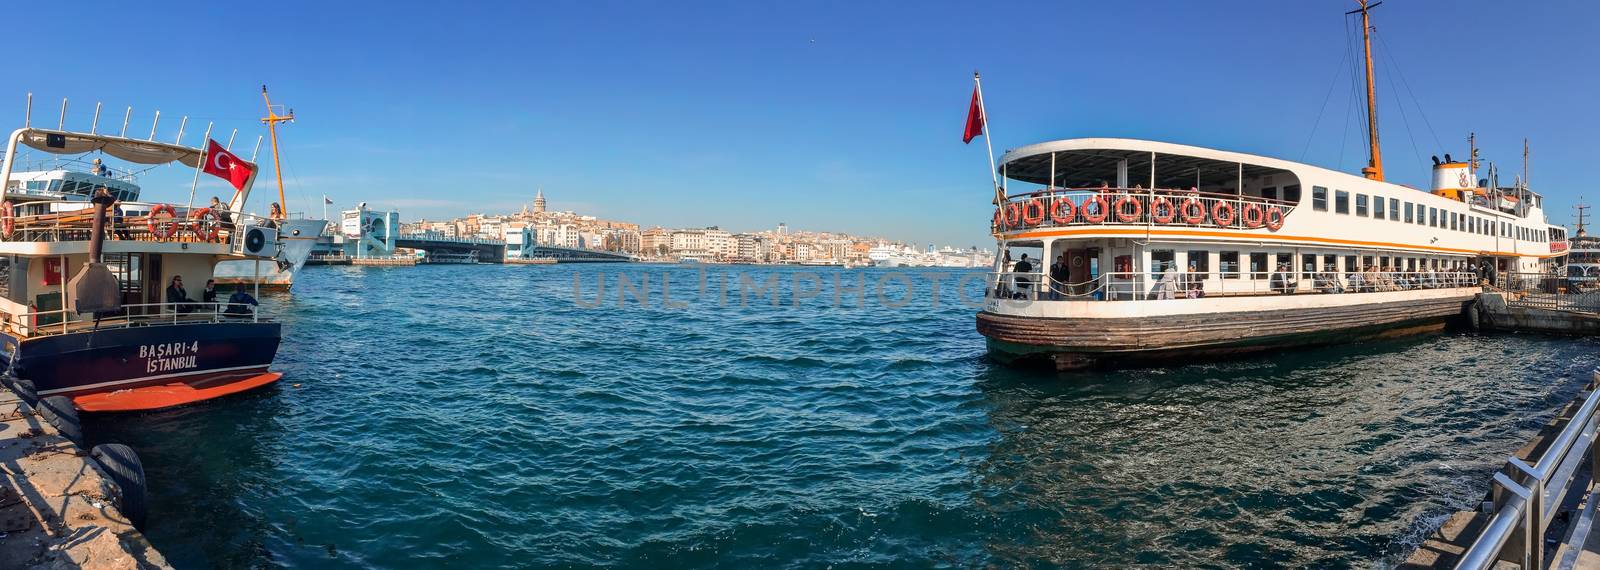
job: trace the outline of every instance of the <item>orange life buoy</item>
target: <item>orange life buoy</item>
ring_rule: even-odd
[[[1211,217],[1215,224],[1221,226],[1230,226],[1234,222],[1235,216],[1235,210],[1231,203],[1220,200],[1211,208]]]
[[[1167,198],[1163,196],[1157,196],[1151,203],[1151,217],[1154,222],[1160,224],[1167,224],[1172,222],[1178,215],[1177,210]],[[1162,213],[1164,208],[1165,214]]]
[[[1055,224],[1062,225],[1070,224],[1073,220],[1077,209],[1071,199],[1064,196],[1058,196],[1053,199],[1050,212],[1050,218]]]
[[[1143,205],[1133,195],[1125,194],[1117,200],[1114,210],[1118,220],[1125,223],[1132,222],[1138,219],[1143,214]],[[1124,208],[1125,203],[1133,206],[1131,213]]]
[[[1264,223],[1265,215],[1261,207],[1257,204],[1253,203],[1249,203],[1244,206],[1241,213],[1241,220],[1247,228],[1260,228]]]
[[[8,200],[4,201],[0,201],[0,236],[8,239],[12,236],[15,229],[15,215],[13,203]]]
[[[1008,203],[1006,206],[1006,218],[1005,222],[1007,226],[1016,226],[1020,220],[1020,205],[1016,203]]]
[[[1004,211],[1002,207],[997,207],[994,214],[993,225],[996,230],[1003,229],[1004,217]]]
[[[201,208],[192,212],[190,217],[194,222],[194,232],[196,237],[204,241],[213,241],[218,237],[220,229],[220,218],[218,214],[209,208]]]
[[[1104,222],[1110,212],[1110,206],[1106,199],[1099,194],[1095,194],[1085,199],[1080,209],[1081,215],[1085,221],[1096,224]],[[1092,214],[1089,208],[1092,202],[1095,206],[1095,210]]]
[[[1184,222],[1191,225],[1197,225],[1203,223],[1205,220],[1206,209],[1198,198],[1194,197],[1190,197],[1183,202],[1179,209]]]
[[[147,215],[147,228],[157,239],[167,239],[176,233],[177,217],[172,206],[164,204],[156,204],[151,209]],[[161,223],[157,223],[157,215],[163,212],[167,213],[169,222]]]
[[[1024,223],[1031,226],[1036,226],[1042,223],[1046,214],[1046,209],[1043,201],[1039,198],[1033,198],[1024,203],[1021,209],[1022,218]]]
[[[1267,210],[1265,216],[1265,223],[1267,228],[1272,231],[1277,231],[1282,227],[1284,220],[1284,213],[1276,206],[1270,206]]]

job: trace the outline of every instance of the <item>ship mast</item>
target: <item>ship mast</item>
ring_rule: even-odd
[[[273,154],[274,168],[279,196],[279,205],[287,215],[288,207],[285,197],[275,129],[277,122],[291,122],[295,119],[291,109],[286,115],[278,115],[274,110],[267,93],[267,87],[263,84],[262,89],[263,99],[266,105],[268,116],[261,119],[263,123],[268,124]]]
[[[1361,8],[1350,13],[1360,12],[1362,19],[1362,32],[1364,45],[1369,145],[1369,165],[1361,171],[1366,178],[1379,181],[1384,181],[1384,175],[1379,140],[1373,61],[1370,34],[1371,28],[1369,16],[1369,10],[1378,6],[1383,2],[1369,4],[1367,0],[1356,0]]]

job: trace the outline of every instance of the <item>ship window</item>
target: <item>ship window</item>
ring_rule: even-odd
[[[1379,196],[1374,196],[1373,201],[1373,217],[1381,220],[1386,218],[1384,197]]]
[[[1291,204],[1298,204],[1301,198],[1299,185],[1287,185],[1283,187],[1283,200]]]
[[[1450,230],[1459,230],[1459,214],[1451,213],[1449,214],[1450,222]]]
[[[1275,272],[1279,266],[1285,267],[1285,270],[1293,274],[1294,270],[1293,258],[1293,254],[1287,253],[1280,253],[1276,255],[1276,260],[1273,269]]]
[[[1219,270],[1222,278],[1229,279],[1235,279],[1239,277],[1239,253],[1235,251],[1225,251],[1219,253]]]
[[[1399,221],[1401,213],[1400,212],[1399,200],[1395,198],[1389,198],[1389,219],[1392,221]]]
[[[1313,209],[1319,211],[1327,211],[1327,188],[1319,186],[1313,186],[1312,204]]]
[[[1189,271],[1200,273],[1205,273],[1209,272],[1209,252],[1204,250],[1192,250],[1187,252],[1187,260],[1190,267]]]
[[[1407,202],[1404,209],[1405,210],[1404,219],[1404,223],[1412,223],[1414,218],[1413,217],[1413,203]]]
[[[1270,200],[1276,200],[1278,195],[1276,187],[1268,187],[1262,189],[1261,193],[1263,198]]]
[[[1345,266],[1344,270],[1348,273],[1353,273],[1360,270],[1357,260],[1357,256],[1353,255],[1346,255],[1344,258]]]
[[[1467,220],[1467,225],[1464,230],[1470,233],[1476,232],[1476,217],[1468,216],[1466,222]]]
[[[1171,250],[1153,250],[1151,253],[1151,261],[1150,266],[1152,273],[1152,279],[1159,279],[1162,273],[1169,269],[1176,269],[1175,251]]]
[[[1349,193],[1346,191],[1335,190],[1335,211],[1339,214],[1350,214]]]
[[[1428,208],[1429,213],[1428,220],[1428,225],[1431,227],[1438,227],[1438,212],[1437,208]]]
[[[1338,271],[1337,266],[1337,256],[1334,255],[1322,254],[1323,272],[1333,273]]]
[[[1367,255],[1369,256],[1362,256],[1361,266],[1363,269],[1368,267],[1372,267],[1375,262],[1374,256]]]
[[[1257,252],[1249,255],[1250,270],[1252,279],[1268,279],[1267,273],[1270,269],[1267,267],[1268,259],[1266,253]]]
[[[1359,216],[1365,217],[1369,215],[1368,203],[1369,199],[1368,195],[1363,194],[1359,194],[1355,196],[1356,211],[1356,215]]]

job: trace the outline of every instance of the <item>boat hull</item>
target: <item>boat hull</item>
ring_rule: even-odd
[[[248,380],[266,373],[275,356],[281,337],[281,324],[273,322],[205,322],[164,324],[72,333],[22,339],[7,338],[8,343],[17,343],[15,375],[32,382],[39,396],[63,395],[73,397],[180,383],[200,389]],[[10,360],[7,353],[0,360]]]
[[[1335,344],[1424,333],[1442,330],[1448,321],[1463,314],[1473,297],[1464,296],[1323,307],[1306,307],[1223,313],[1203,313],[1115,318],[1061,318],[1004,315],[986,311],[977,315],[977,330],[986,337],[990,355],[1003,363],[1049,363],[1059,370],[1073,370],[1104,366],[1122,366],[1199,357],[1225,357],[1281,348]]]

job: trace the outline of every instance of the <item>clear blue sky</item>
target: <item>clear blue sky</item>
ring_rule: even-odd
[[[208,3],[167,7],[130,3],[28,2],[9,7],[6,20],[32,33],[13,48],[0,97],[19,124],[26,92],[35,93],[35,119],[53,123],[61,97],[71,97],[70,125],[86,128],[96,100],[108,105],[104,122],[120,123],[123,108],[134,106],[133,132],[148,133],[151,112],[162,110],[161,139],[176,137],[179,116],[190,115],[188,143],[213,119],[222,133],[237,126],[246,155],[260,129],[259,85],[265,83],[301,117],[282,134],[293,210],[317,210],[322,193],[344,208],[358,201],[399,208],[406,219],[514,209],[542,186],[552,206],[651,225],[760,229],[778,224],[960,245],[987,244],[988,172],[982,141],[959,143],[974,68],[983,71],[995,151],[1056,138],[1106,135],[1147,138],[1276,156],[1354,172],[1364,160],[1346,76],[1334,81],[1346,51],[1345,0],[1286,2],[1051,2],[1047,3],[731,2],[683,7],[664,2],[424,3]],[[1595,164],[1600,51],[1591,34],[1600,20],[1600,2],[1390,2],[1375,10],[1379,33],[1381,125],[1390,180],[1425,187],[1429,154],[1466,155],[1466,133],[1477,131],[1484,156],[1517,171],[1522,137],[1533,139],[1533,187],[1548,196],[1554,221],[1565,222],[1579,194],[1600,202],[1586,175]],[[168,168],[145,178],[148,199],[186,198],[189,172]],[[201,193],[219,193],[220,182],[207,181]]]

